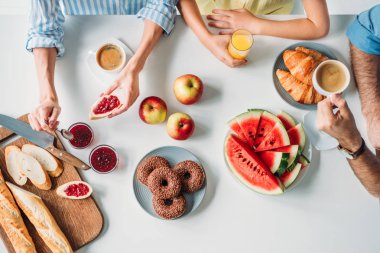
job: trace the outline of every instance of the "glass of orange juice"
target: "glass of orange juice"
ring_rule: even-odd
[[[252,47],[254,40],[252,35],[249,31],[241,29],[240,29],[238,30],[237,30],[233,33],[229,44],[228,47],[229,54],[235,59],[244,60],[247,56],[251,47]]]

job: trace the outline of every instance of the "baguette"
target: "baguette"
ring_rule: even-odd
[[[63,168],[61,162],[59,161],[52,155],[47,151],[46,150],[34,145],[30,144],[24,144],[22,147],[22,152],[28,154],[34,158],[40,163],[42,167],[49,175],[53,177],[57,177],[61,175],[63,171]]]
[[[40,197],[17,186],[8,182],[7,184],[13,195],[17,203],[27,217],[34,226],[42,239],[52,252],[57,253],[74,253],[67,239],[57,224],[55,220],[46,206]]]
[[[44,190],[48,190],[51,188],[52,184],[49,176],[45,170],[44,170],[39,162],[31,156],[22,152],[19,152],[16,157],[17,161],[18,164],[22,174],[23,174],[29,178],[34,185],[40,189]]]
[[[21,173],[21,171],[17,162],[17,158],[16,158],[18,153],[21,153],[21,150],[16,146],[7,146],[5,149],[5,157],[7,170],[9,174],[17,185],[25,185],[27,181],[27,177]]]
[[[31,238],[22,218],[21,214],[17,205],[10,191],[6,185],[3,176],[0,170],[0,223],[4,230],[16,253],[37,253],[32,238]]]

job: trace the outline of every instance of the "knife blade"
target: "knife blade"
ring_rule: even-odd
[[[45,132],[34,131],[29,124],[24,122],[2,114],[0,114],[0,125],[12,131],[18,135],[26,139],[40,147],[45,149],[53,155],[59,159],[81,169],[88,169],[91,167],[79,159],[71,154],[59,149],[54,146],[54,136],[51,135]]]

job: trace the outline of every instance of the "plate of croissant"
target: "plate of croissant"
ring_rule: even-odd
[[[276,89],[283,99],[290,104],[300,109],[313,110],[317,109],[317,103],[323,100],[325,97],[317,92],[314,88],[312,82],[313,73],[317,66],[322,62],[329,59],[337,60],[333,52],[325,46],[314,42],[301,42],[290,46],[281,52],[281,54],[276,59],[273,70],[273,78]]]

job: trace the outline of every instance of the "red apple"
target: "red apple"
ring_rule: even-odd
[[[195,124],[192,118],[188,115],[184,113],[180,113],[178,112],[173,114],[168,118],[167,127],[167,131],[170,137],[177,140],[185,140],[189,138],[193,133],[194,132]]]
[[[155,96],[151,96],[146,98],[141,102],[139,110],[139,115],[142,121],[143,121],[148,124],[159,124],[165,121],[167,112],[167,108],[166,103],[160,98]]]
[[[174,83],[174,93],[178,101],[183,104],[188,105],[193,104],[198,101],[201,97],[203,92],[203,84],[200,78],[194,75],[190,74],[186,74],[177,78]]]

